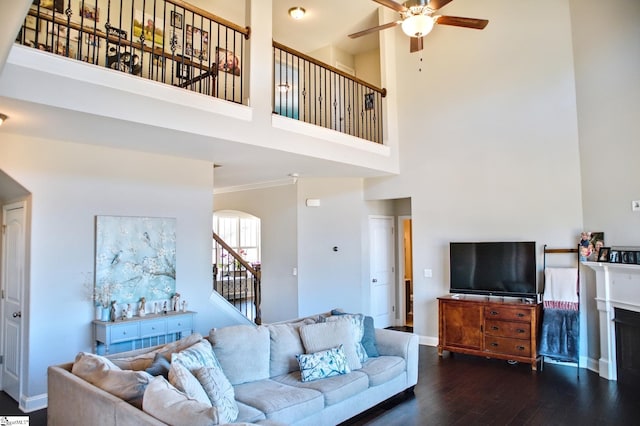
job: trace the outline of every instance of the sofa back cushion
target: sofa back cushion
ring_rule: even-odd
[[[318,352],[338,347],[342,344],[348,363],[350,370],[359,370],[362,366],[356,345],[360,345],[360,340],[357,336],[357,332],[352,321],[346,319],[339,321],[335,321],[305,325],[300,328],[300,334],[303,345],[307,354]]]
[[[267,379],[270,377],[270,340],[269,329],[265,326],[237,325],[210,330],[209,339],[216,357],[226,376],[233,385]]]
[[[296,356],[305,352],[299,333],[300,327],[307,324],[312,324],[316,322],[310,319],[306,319],[302,321],[291,323],[272,324],[267,326],[270,334],[270,377],[280,376],[300,369]]]

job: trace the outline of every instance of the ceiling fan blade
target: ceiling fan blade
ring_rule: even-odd
[[[396,2],[392,0],[373,0],[374,2],[392,9],[398,12],[404,12],[408,9],[407,8],[401,4]]]
[[[489,21],[485,19],[470,18],[449,16],[436,16],[436,23],[442,25],[446,25],[477,29],[481,30],[485,28]]]
[[[422,50],[424,46],[423,45],[423,37],[411,37],[410,40],[410,51],[411,53]]]
[[[403,21],[395,21],[397,22],[392,22],[360,31],[349,35],[350,38],[355,38],[359,37],[375,32],[396,26],[402,22]]]
[[[439,9],[445,6],[453,0],[433,0],[429,1],[428,6],[434,11]]]

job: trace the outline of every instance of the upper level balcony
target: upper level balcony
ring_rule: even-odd
[[[216,188],[239,187],[285,179],[290,172],[308,176],[370,177],[396,173],[398,166],[394,132],[389,132],[387,113],[394,110],[380,84],[381,63],[368,59],[360,66],[375,84],[358,77],[358,58],[330,45],[304,53],[288,45],[289,40],[275,40],[276,29],[282,27],[282,0],[213,1],[149,0],[20,0],[15,7],[27,11],[16,25],[17,33],[0,80],[0,97],[26,125],[16,131],[26,135],[141,150],[208,160],[222,166],[216,173]],[[245,178],[247,168],[265,170]],[[377,17],[369,1],[362,0]]]

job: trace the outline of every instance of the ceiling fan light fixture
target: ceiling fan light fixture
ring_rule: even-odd
[[[430,16],[422,14],[418,14],[416,15],[412,15],[403,20],[401,27],[403,31],[407,36],[412,37],[422,37],[430,33],[433,28],[434,24],[434,19]]]
[[[298,6],[299,7],[293,7],[288,10],[288,13],[293,19],[298,20],[302,19],[305,15],[307,11],[303,8]]]

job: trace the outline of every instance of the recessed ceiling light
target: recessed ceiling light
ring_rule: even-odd
[[[293,19],[298,20],[302,19],[305,15],[306,11],[304,8],[297,6],[299,7],[293,7],[288,10],[289,15],[290,15]]]

